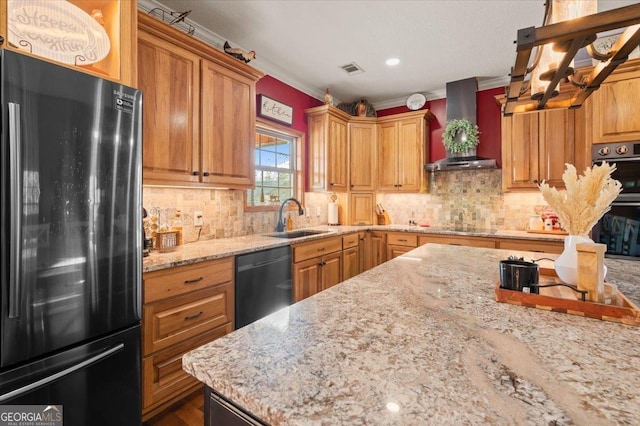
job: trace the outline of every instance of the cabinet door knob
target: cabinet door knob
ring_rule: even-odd
[[[198,176],[199,174],[199,172],[197,171],[193,171],[192,174],[194,176]]]
[[[208,176],[211,174],[208,172],[203,172],[203,176],[207,177]]]
[[[538,181],[539,180],[535,179],[534,178],[533,183],[538,183]]]

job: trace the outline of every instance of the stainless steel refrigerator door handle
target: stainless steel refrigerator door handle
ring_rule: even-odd
[[[124,348],[124,343],[119,343],[113,347],[80,363],[54,374],[7,393],[0,395],[0,403],[30,391],[36,388],[52,382],[86,367],[91,364],[99,361],[110,356]]]
[[[21,231],[21,207],[22,203],[21,190],[22,186],[20,170],[21,148],[20,117],[20,105],[15,103],[8,103],[9,121],[9,134],[10,198],[12,205],[10,212],[10,227],[9,292],[9,307],[8,314],[9,318],[16,318],[20,316],[20,276],[21,243],[20,239]]]

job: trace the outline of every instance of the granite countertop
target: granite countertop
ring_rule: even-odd
[[[495,302],[494,288],[499,279],[498,262],[513,253],[529,258],[537,253],[427,244],[184,355],[182,368],[231,401],[272,425],[374,424],[379,425],[456,424],[590,424],[636,424],[640,416],[640,327],[632,326]],[[638,304],[640,300],[638,262],[607,259],[610,280]]]
[[[459,231],[434,227],[425,227],[406,225],[377,225],[373,226],[320,226],[304,229],[327,231],[327,233],[293,239],[286,239],[271,237],[266,234],[257,234],[235,238],[213,239],[186,244],[174,251],[163,253],[153,252],[143,260],[143,272],[148,272],[230,256],[296,243],[354,232],[372,230],[434,234],[482,237],[528,239],[543,241],[557,241],[565,239],[562,235],[528,233],[523,231],[488,230],[466,231]]]

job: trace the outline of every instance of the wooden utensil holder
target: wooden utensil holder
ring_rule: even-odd
[[[391,221],[389,216],[387,212],[385,211],[380,214],[377,214],[377,221],[378,225],[387,225],[391,224]]]

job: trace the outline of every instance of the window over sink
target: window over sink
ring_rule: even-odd
[[[256,124],[255,147],[253,151],[255,166],[255,187],[245,192],[245,211],[277,210],[281,202],[287,198],[294,197],[302,202],[304,184],[303,159],[304,134],[293,129],[258,118]]]

